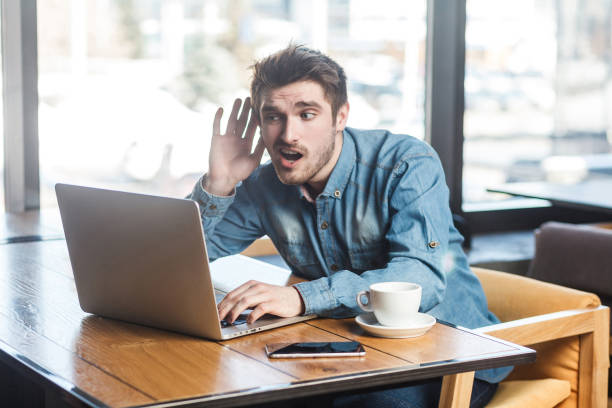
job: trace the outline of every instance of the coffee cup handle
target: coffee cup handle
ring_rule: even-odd
[[[360,308],[365,311],[368,312],[373,312],[374,310],[371,305],[371,303],[370,292],[366,290],[359,292],[356,297],[356,301]],[[363,304],[361,300],[362,295],[367,297],[368,302],[367,304]]]

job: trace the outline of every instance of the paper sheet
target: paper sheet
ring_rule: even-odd
[[[218,259],[210,264],[211,277],[215,288],[224,292],[228,292],[246,282],[250,280],[255,280],[269,284],[286,286],[289,279],[291,271],[269,263],[241,255],[233,255]]]

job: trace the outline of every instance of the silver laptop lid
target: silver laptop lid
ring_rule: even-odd
[[[197,204],[190,200],[153,196],[63,184],[56,184],[56,192],[81,309],[87,312],[132,322],[214,339],[222,338],[201,224]]]

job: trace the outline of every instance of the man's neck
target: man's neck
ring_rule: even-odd
[[[305,183],[304,186],[307,191],[312,198],[316,198],[324,189],[333,171],[339,160],[342,151],[343,143],[343,134],[341,130],[338,135],[338,138],[335,143],[335,150],[334,154],[329,163],[329,168],[325,177],[316,177],[316,180],[311,180]]]

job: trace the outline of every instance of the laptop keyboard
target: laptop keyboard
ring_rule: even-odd
[[[243,318],[239,317],[232,323],[230,323],[224,320],[221,321],[221,326],[224,327],[237,326],[235,325],[245,324],[246,322],[246,316]]]

